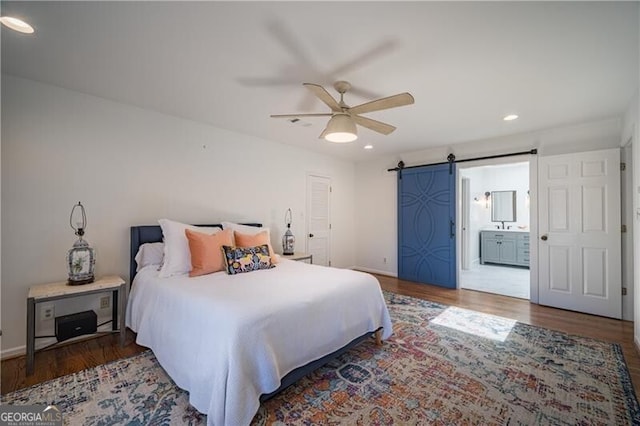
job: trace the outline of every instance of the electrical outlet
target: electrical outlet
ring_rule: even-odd
[[[54,318],[55,314],[54,305],[45,305],[41,307],[40,314],[40,318],[43,322],[45,320],[50,320]]]
[[[100,309],[106,309],[110,307],[110,298],[107,296],[105,296],[100,298]]]

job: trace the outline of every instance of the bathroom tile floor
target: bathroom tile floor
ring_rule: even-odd
[[[460,288],[485,292],[519,298],[526,299],[530,299],[530,272],[527,268],[485,264],[486,265],[478,265],[468,270],[462,270],[460,276]]]

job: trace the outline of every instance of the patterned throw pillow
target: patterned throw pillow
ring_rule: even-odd
[[[234,247],[223,245],[222,248],[228,274],[235,274],[253,271],[263,269],[269,269],[274,267],[271,261],[268,245],[265,244],[253,247]]]

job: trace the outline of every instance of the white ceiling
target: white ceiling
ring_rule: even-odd
[[[20,16],[35,26],[36,36],[25,36],[2,28],[2,72],[12,74],[252,135],[357,161],[377,156],[561,126],[622,115],[638,88],[639,15],[637,2],[508,2],[351,2],[7,2],[2,2],[2,15]],[[322,84],[334,95],[331,83],[341,79],[351,81],[355,90],[344,99],[352,106],[374,98],[408,91],[414,95],[416,104],[366,115],[399,127],[387,137],[362,129],[358,140],[350,144],[332,144],[318,139],[327,118],[307,118],[308,127],[269,118],[269,113],[325,112],[327,107],[310,97],[301,84],[306,81]],[[521,119],[505,123],[501,118],[508,113],[520,114]],[[362,149],[367,142],[375,145],[371,153]]]

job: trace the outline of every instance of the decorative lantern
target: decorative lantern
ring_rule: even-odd
[[[85,209],[79,201],[72,209],[70,216],[70,225],[79,239],[74,243],[72,248],[68,251],[67,260],[69,278],[68,285],[80,285],[94,282],[95,254],[94,249],[90,247],[87,241],[83,239],[84,231],[87,225]]]
[[[285,214],[285,221],[287,229],[282,239],[283,251],[283,255],[294,255],[294,248],[295,238],[290,228],[292,220],[292,212],[289,208]]]

